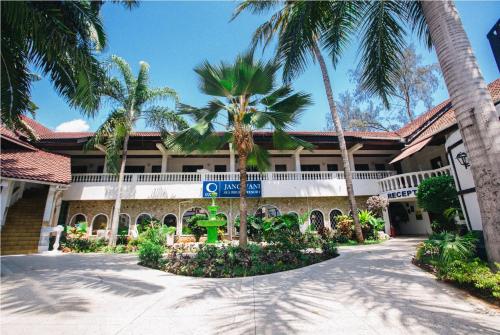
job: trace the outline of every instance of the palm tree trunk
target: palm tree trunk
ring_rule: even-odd
[[[129,136],[128,132],[125,137],[123,146],[122,159],[120,169],[118,182],[116,196],[111,225],[111,235],[109,241],[109,246],[115,246],[117,241],[117,237],[119,222],[119,218],[121,210],[121,195],[126,163],[128,147]],[[131,222],[128,224],[132,224]]]
[[[357,213],[357,206],[354,194],[351,169],[349,162],[348,153],[341,123],[333,97],[333,92],[325,61],[317,44],[314,44],[313,51],[318,62],[321,70],[325,89],[330,110],[339,141],[339,145],[342,159],[349,203],[354,222],[356,239],[361,244],[364,240],[361,227]]]
[[[246,247],[247,243],[247,211],[246,192],[247,184],[246,186],[247,180],[247,173],[246,169],[247,157],[244,155],[239,154],[239,161],[240,183],[240,195],[239,212],[240,218],[239,245],[242,247]]]
[[[463,141],[469,156],[480,209],[486,249],[490,263],[500,262],[500,198],[499,194],[500,184],[500,122],[490,94],[484,80],[454,4],[450,1],[421,1],[424,14],[455,112],[456,117]]]

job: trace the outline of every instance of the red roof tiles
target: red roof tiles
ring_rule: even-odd
[[[71,169],[69,157],[50,153],[40,150],[3,150],[0,156],[1,168],[1,176],[5,178],[9,178],[39,181],[50,183],[67,184],[71,183]]]

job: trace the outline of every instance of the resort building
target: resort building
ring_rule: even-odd
[[[1,128],[1,230],[2,254],[47,251],[49,236],[57,225],[72,225],[84,221],[88,223],[90,235],[105,236],[109,232],[118,179],[116,175],[106,173],[106,162],[103,147],[85,151],[85,145],[93,133],[55,132],[27,117],[25,123],[37,138],[32,141],[24,134]],[[429,176],[451,174],[458,178],[457,185],[470,184],[470,172],[456,122],[451,102],[446,100],[400,129],[392,132],[345,132],[353,178],[355,196],[359,207],[363,208],[368,197],[375,195],[387,197],[391,203],[384,215],[387,232],[394,231],[398,234],[427,234],[431,232],[429,215],[417,206],[415,193],[420,182]],[[227,235],[232,238],[235,233],[233,226],[238,214],[238,158],[231,146],[207,155],[195,152],[186,154],[167,150],[162,143],[160,134],[155,132],[135,132],[130,139],[120,217],[120,230],[134,235],[137,223],[152,216],[167,225],[176,227],[178,241],[193,238],[183,234],[188,218],[203,211],[209,201],[209,192],[218,192],[221,211],[228,219]],[[256,132],[254,141],[269,149],[271,166],[268,172],[249,171],[249,214],[268,216],[293,212],[298,214],[309,213],[309,224],[316,229],[322,226],[334,227],[336,215],[349,213],[346,187],[337,137],[334,132],[292,132],[294,136],[314,144],[314,150],[273,150],[271,132]],[[468,229],[482,230],[473,186],[460,188],[459,192]],[[488,86],[498,111],[500,107],[500,78]]]

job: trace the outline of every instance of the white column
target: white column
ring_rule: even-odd
[[[0,227],[4,225],[6,216],[10,202],[12,194],[13,188],[13,182],[9,180],[2,180],[0,186],[1,190],[0,201]]]
[[[236,168],[235,165],[235,154],[234,149],[232,143],[230,143],[229,146],[230,162],[230,166],[229,171],[231,172],[235,172]]]
[[[168,156],[168,152],[164,145],[161,143],[156,143],[156,147],[158,148],[162,155],[161,168],[161,173],[165,173],[167,172]]]
[[[50,227],[51,218],[53,213],[53,209],[55,200],[56,190],[57,190],[56,186],[52,185],[49,189],[47,196],[41,227],[40,233],[40,237],[38,247],[38,252],[43,252],[48,251],[49,245],[49,238],[52,231],[52,227]]]
[[[351,169],[351,171],[355,171],[354,154],[355,151],[357,151],[363,147],[363,144],[361,143],[357,143],[349,149],[348,150],[348,158]]]
[[[390,220],[388,208],[384,208],[382,212],[383,216],[383,219],[385,223],[385,233],[389,235],[390,233]]]
[[[295,167],[295,171],[297,172],[301,172],[301,168],[300,155],[301,152],[304,148],[301,146],[299,146],[295,151],[293,155],[294,157]]]
[[[104,153],[104,160],[103,173],[107,173],[107,162],[106,153],[106,149],[103,145],[99,144],[95,145],[95,148]]]

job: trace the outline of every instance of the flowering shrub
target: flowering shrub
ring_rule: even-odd
[[[366,204],[368,210],[373,213],[377,216],[381,217],[382,215],[382,211],[389,206],[389,202],[387,198],[378,196],[372,196],[367,199]]]

